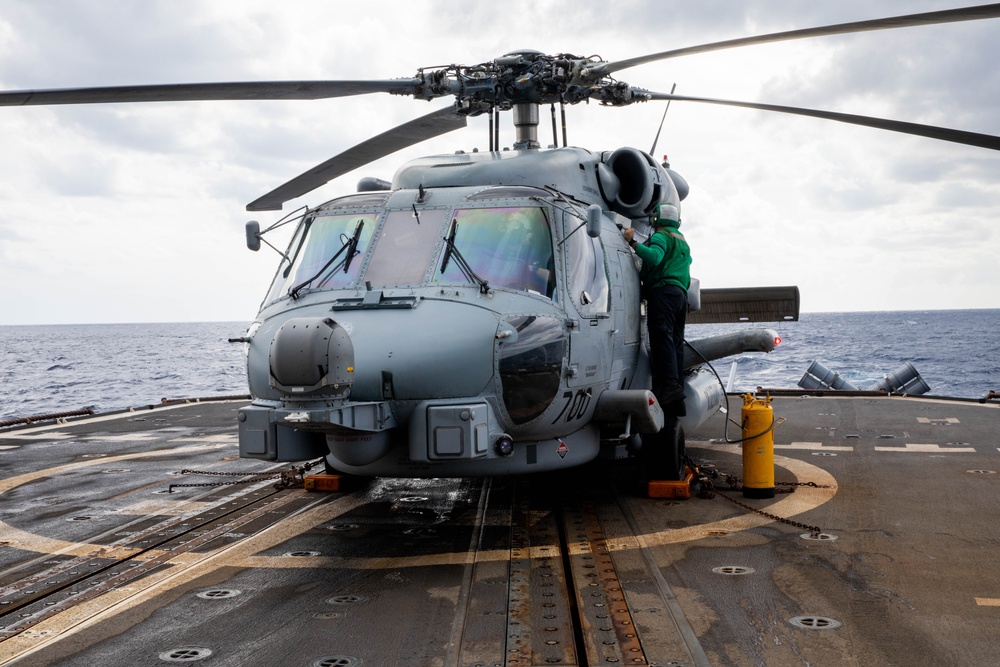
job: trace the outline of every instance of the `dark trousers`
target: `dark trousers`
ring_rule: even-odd
[[[687,294],[682,288],[672,285],[648,289],[645,294],[647,302],[647,320],[650,348],[652,383],[652,391],[658,400],[683,386],[683,345],[687,306]]]

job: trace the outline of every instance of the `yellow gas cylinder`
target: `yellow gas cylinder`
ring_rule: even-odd
[[[750,394],[745,394],[742,412],[743,496],[747,498],[771,498],[775,497],[774,472],[773,414],[770,395],[761,401]]]

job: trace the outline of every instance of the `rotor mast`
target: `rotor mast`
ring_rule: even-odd
[[[521,102],[513,105],[513,118],[515,130],[515,138],[514,149],[524,149],[541,148],[538,138],[539,112],[539,105],[535,102]]]

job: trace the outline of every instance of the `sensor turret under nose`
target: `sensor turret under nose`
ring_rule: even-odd
[[[272,339],[269,353],[270,385],[287,395],[346,399],[350,393],[354,370],[354,351],[352,342],[346,330],[330,318],[304,317],[290,319],[281,326]]]

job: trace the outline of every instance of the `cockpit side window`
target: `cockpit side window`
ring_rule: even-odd
[[[603,246],[599,238],[592,238],[582,229],[578,229],[580,220],[574,216],[566,216],[564,223],[565,233],[570,234],[565,243],[567,251],[567,267],[570,295],[581,315],[595,315],[609,312],[609,298],[610,289]]]
[[[514,206],[497,208],[474,208],[456,209],[453,218],[456,225],[454,246],[475,273],[493,287],[502,287],[529,292],[553,298],[556,286],[552,240],[547,218],[542,208]],[[464,276],[458,262],[450,260],[441,272],[442,261],[438,260],[433,281],[440,283],[468,283],[468,278]]]
[[[276,274],[261,306],[265,306],[288,294],[286,289],[282,289],[286,282],[290,274],[292,257],[294,257],[300,249],[303,236],[311,223],[311,219],[306,219],[304,222],[298,225],[292,238],[287,250],[280,263]]]

